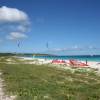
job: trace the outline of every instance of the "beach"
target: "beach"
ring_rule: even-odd
[[[0,66],[1,64],[0,71],[0,95],[5,99],[1,99],[4,100],[6,99],[4,98],[9,98],[5,100],[28,100],[27,99],[27,98],[31,100],[37,99],[38,100],[42,98],[45,100],[45,98],[47,98],[53,100],[53,99],[58,100],[61,98],[61,100],[64,100],[70,96],[70,98],[80,98],[83,94],[83,98],[81,100],[85,100],[84,98],[93,98],[99,96],[99,92],[100,86],[96,84],[100,84],[100,72],[99,68],[100,68],[99,62],[87,61],[88,66],[84,66],[84,67],[68,65],[69,60],[64,60],[61,64],[62,60],[57,60],[57,61],[61,63],[54,63],[52,62],[56,60],[47,59],[41,59],[26,57],[12,56],[8,56],[4,57],[0,57]],[[80,61],[78,62],[87,63],[84,61]],[[92,91],[92,93],[89,93],[89,91]],[[75,95],[72,94],[74,93]],[[63,95],[62,93],[63,91]]]
[[[52,63],[53,60],[49,59],[45,59],[41,58],[43,59],[38,58],[34,58],[24,57],[17,57],[21,60],[26,61],[26,63],[31,64],[38,64],[36,65],[48,64],[55,65],[57,68],[57,65],[60,69],[60,67],[66,69],[66,66],[68,68],[69,67],[70,69],[70,65],[68,64],[69,60],[63,60],[67,63],[58,64],[56,63]],[[83,68],[90,68],[98,71],[99,73],[100,71],[100,63],[96,61],[87,61],[87,64],[89,66],[84,66]],[[80,62],[85,63],[86,63],[86,61],[81,61],[80,59]],[[78,68],[82,68],[83,67],[78,66]],[[28,61],[28,62],[27,63],[27,61]]]

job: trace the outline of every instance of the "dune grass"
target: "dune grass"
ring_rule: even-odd
[[[16,100],[99,100],[100,98],[100,77],[95,74],[94,71],[83,71],[77,70],[73,72],[70,70],[62,70],[48,66],[49,65],[32,65],[19,63],[15,64],[0,63],[0,70],[2,73],[2,78],[3,78],[5,82],[5,86],[4,88],[6,93],[12,95],[17,95],[17,96]]]

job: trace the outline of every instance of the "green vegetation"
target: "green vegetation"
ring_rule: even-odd
[[[13,95],[17,95],[17,100],[100,100],[100,77],[96,75],[94,71],[87,71],[81,70],[79,69],[73,72],[70,70],[62,70],[52,67],[49,66],[51,65],[31,65],[22,63],[17,59],[11,57],[9,58],[13,60],[13,62],[19,62],[15,64],[7,64],[7,59],[10,57],[3,57],[5,58],[0,58],[0,62],[4,62],[2,63],[0,63],[0,70],[2,73],[2,78],[4,79],[5,83],[5,92],[8,94]]]

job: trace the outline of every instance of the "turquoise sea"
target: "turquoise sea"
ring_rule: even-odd
[[[59,59],[64,60],[73,59],[87,61],[85,60],[90,61],[95,61],[100,62],[100,55],[96,55],[92,56],[88,55],[83,55],[85,56],[32,56],[32,58],[46,59]]]

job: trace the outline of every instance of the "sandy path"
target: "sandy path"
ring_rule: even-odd
[[[4,91],[3,90],[3,81],[0,76],[0,100],[15,100],[15,96],[9,96],[5,95]],[[0,75],[1,77],[1,72]]]

